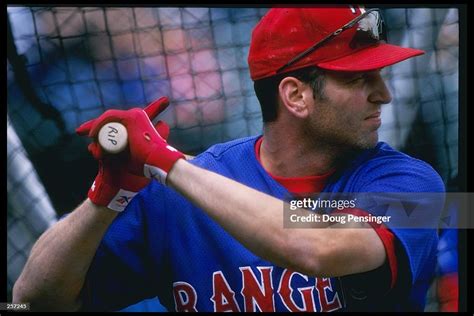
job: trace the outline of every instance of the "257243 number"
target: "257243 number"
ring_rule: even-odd
[[[22,311],[28,311],[30,308],[29,303],[0,303],[0,310]]]

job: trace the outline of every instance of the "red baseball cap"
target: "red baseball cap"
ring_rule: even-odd
[[[271,8],[253,30],[251,40],[248,58],[249,68],[252,80],[257,80],[309,66],[315,66],[325,69],[337,71],[368,71],[382,68],[425,53],[421,50],[388,44],[378,38],[378,33],[372,41],[367,41],[360,45],[356,45],[359,37],[359,33],[373,34],[377,31],[364,29],[362,22],[381,26],[375,20],[364,22],[369,10],[348,5],[344,7],[278,8]],[[314,50],[286,65],[290,61],[322,40],[324,42]],[[339,30],[345,25],[344,31]]]

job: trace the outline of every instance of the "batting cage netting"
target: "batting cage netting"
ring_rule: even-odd
[[[74,209],[83,199],[97,171],[96,163],[87,151],[88,140],[75,135],[75,127],[109,109],[125,109],[144,106],[159,97],[168,95],[171,105],[161,116],[171,127],[169,143],[187,154],[196,155],[216,143],[261,133],[263,120],[248,69],[247,58],[252,29],[269,8],[101,7],[38,7],[8,6],[7,11],[7,102],[9,126],[8,133],[19,135],[8,154],[8,241],[8,273],[7,292],[11,301],[11,289],[38,234],[54,221],[49,214],[54,211],[59,216]],[[430,163],[442,176],[448,191],[458,191],[458,83],[459,15],[458,8],[383,8],[389,43],[426,50],[426,54],[384,69],[383,74],[393,95],[392,103],[383,106],[380,139],[400,150]],[[34,227],[27,223],[39,217],[46,218],[42,226]],[[24,147],[22,164],[15,160],[14,151]],[[24,230],[29,230],[32,237],[18,241]],[[29,197],[24,194],[26,185],[35,187]],[[427,309],[436,311],[436,300],[432,299]],[[23,164],[28,164],[29,174],[36,178],[31,182]],[[44,200],[43,207],[30,207]]]

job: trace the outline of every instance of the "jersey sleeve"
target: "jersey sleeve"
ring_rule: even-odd
[[[432,225],[441,214],[443,206],[445,189],[441,177],[430,165],[422,161],[402,155],[395,157],[375,160],[362,171],[363,175],[359,181],[359,192],[401,193],[410,198],[416,197],[416,209],[422,218],[420,222],[409,228],[398,226],[392,222],[387,222],[386,226],[394,236],[394,245],[398,274],[395,284],[399,293],[410,292],[410,303],[413,310],[423,309],[426,291],[434,274],[436,259],[436,250],[438,242],[437,227]],[[376,206],[364,208],[367,212],[376,215],[381,215],[381,208]],[[400,216],[407,216],[410,221],[411,219],[402,202],[399,207]],[[424,218],[428,222],[422,223]]]
[[[458,241],[457,230],[453,229],[445,229],[440,234],[440,240],[438,246],[438,256],[437,279],[437,286],[436,291],[439,304],[439,310],[442,312],[457,312],[458,310],[459,291],[458,270],[458,249],[457,251]]]
[[[378,281],[379,285],[376,290],[379,291],[386,291],[393,288],[396,282],[398,274],[398,264],[396,255],[395,242],[395,237],[393,233],[386,226],[382,224],[378,224],[374,222],[367,223],[372,227],[380,239],[383,245],[386,255],[386,262],[384,263],[387,267],[383,270],[391,276],[389,278],[385,277],[383,282],[379,282]],[[355,216],[359,216],[363,217],[369,215],[369,213],[363,209],[353,208],[349,208],[336,212],[334,212],[335,214],[340,213],[351,214]],[[380,278],[377,280],[380,281]]]
[[[124,211],[119,214],[107,230],[96,252],[87,274],[85,283],[81,293],[83,311],[116,311],[147,298],[154,297],[159,293],[158,284],[166,285],[165,279],[158,282],[167,273],[163,272],[164,266],[165,234],[163,227],[166,220],[164,212],[160,212],[160,199],[154,197],[164,194],[160,184],[151,184],[138,194],[137,194]]]

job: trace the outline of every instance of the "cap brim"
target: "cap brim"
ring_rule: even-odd
[[[326,62],[318,63],[317,66],[324,69],[339,71],[368,71],[382,68],[400,62],[409,58],[424,54],[424,51],[416,49],[397,46],[383,43],[363,49],[353,54],[334,60]]]

